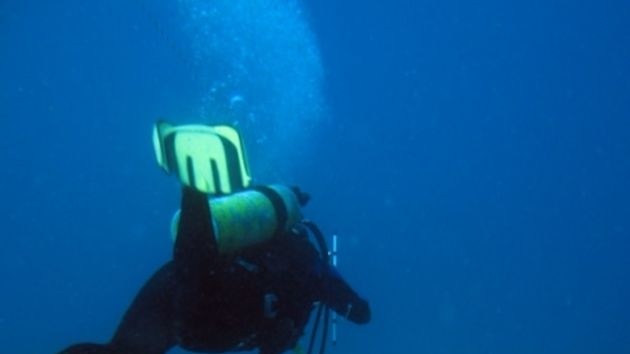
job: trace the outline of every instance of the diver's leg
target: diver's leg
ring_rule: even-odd
[[[163,354],[175,345],[173,326],[173,302],[176,286],[173,263],[169,262],[156,272],[140,291],[125,314],[110,344],[115,353]]]
[[[191,282],[203,282],[209,271],[217,259],[217,247],[213,228],[211,222],[211,213],[207,196],[189,187],[184,187],[182,192],[181,211],[180,218],[173,255],[178,281],[186,283]]]
[[[108,345],[103,345],[87,343],[77,344],[70,347],[58,353],[59,354],[118,354],[110,349]]]
[[[173,300],[175,291],[174,270],[173,263],[169,262],[154,274],[139,292],[124,316],[111,342],[105,345],[86,343],[74,345],[60,352],[59,354],[162,354],[167,352],[175,343],[173,327]]]

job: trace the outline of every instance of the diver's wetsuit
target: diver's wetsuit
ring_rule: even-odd
[[[261,354],[279,354],[295,346],[308,320],[315,301],[323,301],[335,311],[356,323],[367,323],[370,319],[369,304],[357,295],[332,267],[322,261],[318,253],[305,236],[293,233],[278,236],[262,244],[242,250],[235,255],[219,255],[209,217],[210,212],[206,196],[186,187],[183,193],[180,225],[174,251],[173,259],[156,272],[140,291],[129,308],[110,343],[105,345],[77,344],[59,354],[163,354],[176,345],[191,351],[210,353],[259,349]]]

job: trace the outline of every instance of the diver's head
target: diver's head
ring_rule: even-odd
[[[310,201],[311,195],[303,191],[298,187],[296,186],[292,186],[291,189],[295,195],[300,206],[303,207]]]

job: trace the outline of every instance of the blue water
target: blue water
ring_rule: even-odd
[[[287,0],[77,1],[4,0],[0,2],[0,138],[2,246],[0,250],[0,353],[52,353],[75,341],[107,341],[139,286],[170,256],[169,221],[180,200],[176,180],[161,173],[154,160],[150,137],[152,122],[161,117],[177,123],[231,123],[242,129],[257,182],[297,183],[314,195],[305,212],[328,232],[340,234],[340,271],[373,304],[373,322],[363,327],[341,322],[339,343],[330,353],[630,353],[630,62],[630,5],[622,1],[579,2],[571,1],[379,1]]]

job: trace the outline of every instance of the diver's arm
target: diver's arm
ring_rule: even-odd
[[[305,230],[297,230],[298,234],[277,239],[280,244],[279,248],[283,250],[281,259],[287,260],[289,266],[304,285],[309,291],[315,300],[321,300],[341,316],[347,317],[350,321],[360,324],[370,322],[371,312],[368,302],[360,297],[341,276],[334,267],[323,260],[306,237],[300,237]]]
[[[351,321],[358,324],[364,324],[370,321],[371,317],[371,311],[368,302],[360,297],[348,284],[341,276],[334,267],[321,262],[322,271],[320,276],[321,282],[321,292],[320,297],[322,301],[340,315],[346,317]]]

